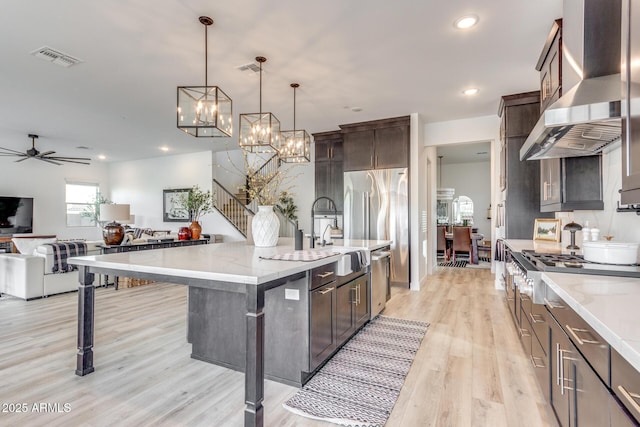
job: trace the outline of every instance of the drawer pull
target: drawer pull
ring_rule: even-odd
[[[334,290],[335,288],[333,287],[331,287],[324,290],[320,291],[319,290],[319,294],[324,295]]]
[[[552,309],[564,309],[565,307],[566,306],[558,305],[556,304],[551,302],[546,298],[544,298],[544,301],[547,306]]]
[[[567,329],[580,345],[589,344],[600,344],[600,342],[596,340],[582,339],[577,335],[577,332],[581,332],[591,334],[589,330],[578,328],[572,328],[568,325],[565,325]]]
[[[545,321],[544,317],[543,316],[538,314],[536,315],[532,314],[534,313],[529,313],[531,319],[533,323],[544,323]],[[537,315],[537,319],[536,317]]]
[[[531,356],[531,360],[534,367],[535,368],[545,368],[547,367],[543,364],[545,363],[538,364],[536,361],[536,359],[542,361],[542,358]]]
[[[636,401],[635,399],[640,399],[640,395],[636,393],[634,393],[627,391],[622,385],[618,385],[618,389],[625,398],[634,409],[636,412],[640,413],[640,406]]]
[[[330,276],[334,274],[333,270],[328,272],[326,272],[317,274],[317,276],[321,278],[325,278]]]

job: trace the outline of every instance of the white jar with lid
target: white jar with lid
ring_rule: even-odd
[[[591,241],[597,241],[599,237],[600,230],[597,228],[592,228],[591,231]]]

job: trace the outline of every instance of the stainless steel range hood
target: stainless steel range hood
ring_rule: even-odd
[[[545,110],[520,150],[520,160],[532,160],[593,155],[621,137],[621,109],[620,48],[621,0],[564,0],[563,5],[563,34],[562,83],[565,93]]]
[[[521,160],[535,160],[539,159],[584,156],[596,154],[609,144],[620,138],[621,134],[621,116],[620,107],[621,85],[620,74],[612,75],[587,79],[580,82],[545,111],[526,140],[520,151]]]

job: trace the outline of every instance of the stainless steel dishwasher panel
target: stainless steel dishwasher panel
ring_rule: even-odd
[[[380,313],[385,307],[386,302],[390,296],[390,258],[391,254],[389,246],[371,252],[371,318]]]

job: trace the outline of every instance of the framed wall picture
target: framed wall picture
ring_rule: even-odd
[[[561,219],[545,218],[536,218],[534,226],[533,240],[538,241],[548,241],[559,242],[561,234]]]
[[[187,193],[191,190],[188,188],[184,189],[167,189],[163,190],[163,222],[189,222],[189,216],[187,210],[178,206],[175,202],[181,193]]]

